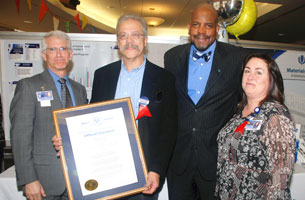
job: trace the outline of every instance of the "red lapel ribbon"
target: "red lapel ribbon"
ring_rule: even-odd
[[[242,135],[245,127],[248,123],[250,121],[246,120],[239,126],[238,126],[234,132],[235,133],[236,132],[240,132],[241,136]]]
[[[136,120],[137,120],[143,117],[143,116],[152,117],[152,116],[149,110],[147,105],[143,106],[144,105],[140,105],[139,108],[138,116],[137,116]]]
[[[238,126],[234,132],[234,133],[236,132],[240,132],[241,136],[243,133],[244,129],[247,124],[248,124],[249,120],[247,117],[246,120],[239,126]],[[259,114],[260,110],[261,110],[260,107],[255,107],[254,111],[255,113],[254,117],[253,115],[251,115],[251,119]]]

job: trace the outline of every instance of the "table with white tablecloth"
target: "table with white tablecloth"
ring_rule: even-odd
[[[11,167],[2,173],[0,175],[0,199],[3,200],[25,200],[25,198],[22,191],[18,191],[17,186],[16,180],[15,167],[13,166]]]
[[[298,164],[296,164],[294,168],[294,174],[293,174],[290,186],[291,194],[293,200],[305,200],[305,186],[304,188],[305,182],[305,166],[302,166]]]
[[[16,181],[15,167],[13,166],[8,169],[2,173],[0,175],[0,199],[3,200],[25,200],[25,198],[22,194],[22,191],[18,191]],[[305,187],[304,189],[305,181],[305,170],[304,166],[299,165],[295,165],[295,168],[290,187],[293,200],[305,200]],[[168,200],[167,188],[167,184],[165,183],[163,188],[159,196],[159,200]]]

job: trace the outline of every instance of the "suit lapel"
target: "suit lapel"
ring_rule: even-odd
[[[179,64],[177,67],[181,67],[179,68],[177,73],[179,74],[180,80],[177,81],[178,85],[179,83],[182,84],[177,86],[178,91],[180,89],[182,90],[182,94],[187,98],[189,102],[193,103],[192,99],[189,97],[188,92],[188,79],[189,61],[189,57],[191,45],[191,43],[188,43],[185,48],[178,54]]]
[[[107,83],[106,87],[104,87],[105,94],[108,99],[114,99],[116,91],[118,81],[121,69],[121,60],[113,64],[115,65],[110,68],[111,72],[110,74],[114,74],[113,75],[112,77],[111,75],[107,81]]]
[[[53,101],[52,99],[51,104],[52,110],[59,109],[63,108],[62,107],[58,92],[53,79],[48,71],[49,70],[45,70],[42,74],[41,72],[41,85],[39,86],[41,90],[45,90],[46,91],[51,90],[53,94]]]
[[[146,59],[146,63],[145,70],[143,76],[142,85],[141,90],[140,97],[145,96],[149,98],[153,95],[151,94],[154,88],[155,83],[156,85],[156,80],[152,77],[155,77],[153,73],[154,73],[151,67],[152,64],[147,60]],[[151,101],[152,101],[152,99],[148,99]]]
[[[189,57],[190,49],[191,45],[189,44],[181,53],[179,56],[180,61],[181,65],[178,65],[182,67],[179,69],[179,73],[181,78],[181,82],[183,87],[182,88],[183,92],[188,96],[188,88],[187,90],[188,85],[187,80],[188,82],[188,77],[189,61]]]
[[[155,73],[153,69],[152,64],[150,61],[146,60],[145,70],[143,76],[142,85],[141,89],[140,98],[144,96],[148,98],[150,103],[148,105],[149,111],[151,108],[150,106],[154,100],[154,94],[157,82],[157,80],[153,77],[156,77]],[[145,123],[147,123],[147,118],[143,118],[138,119],[138,128],[140,135],[141,136],[145,135]]]
[[[80,89],[79,88],[73,80],[69,79],[69,82],[73,91],[73,93],[76,107],[77,105],[81,105],[84,103],[81,101],[83,98],[80,93]]]

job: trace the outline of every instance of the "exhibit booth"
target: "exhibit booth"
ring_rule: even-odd
[[[305,47],[301,45],[293,45],[252,41],[228,40],[231,44],[248,48],[254,48],[274,51],[274,56],[280,68],[284,80],[286,100],[286,104],[289,108],[296,122],[297,126],[296,135],[302,149],[298,153],[298,164],[296,165],[291,186],[292,195],[293,199],[300,200],[305,198],[305,190],[301,188],[305,183],[305,179],[304,158],[305,147],[302,139],[305,137]],[[41,39],[45,33],[13,32],[0,32],[0,49],[1,95],[3,110],[4,124],[6,145],[10,146],[10,140],[9,131],[10,127],[9,118],[9,108],[18,80],[26,77],[30,77],[43,71],[46,66],[43,62],[41,56]],[[69,34],[72,41],[72,46],[74,54],[70,67],[69,77],[85,86],[89,100],[91,95],[92,86],[94,71],[99,68],[112,62],[120,59],[116,42],[116,36],[112,34],[73,34]],[[163,56],[166,51],[174,46],[188,42],[188,37],[170,37],[148,36],[147,58],[152,62],[163,67]],[[14,165],[0,175],[0,199],[24,199],[21,192],[17,190]],[[168,200],[166,183],[160,195],[160,200]]]

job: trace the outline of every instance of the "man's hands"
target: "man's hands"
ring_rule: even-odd
[[[145,185],[146,189],[143,192],[143,194],[153,194],[159,186],[160,176],[160,175],[154,172],[150,171],[148,174],[147,179],[147,184]]]
[[[60,138],[55,135],[54,135],[52,139],[52,142],[54,147],[58,152],[57,151],[57,156],[60,156],[60,152],[59,152],[62,146],[62,142],[61,138]]]
[[[45,191],[44,190],[39,181],[38,180],[25,185],[25,194],[28,200],[40,200],[43,198],[41,197],[46,197]]]

